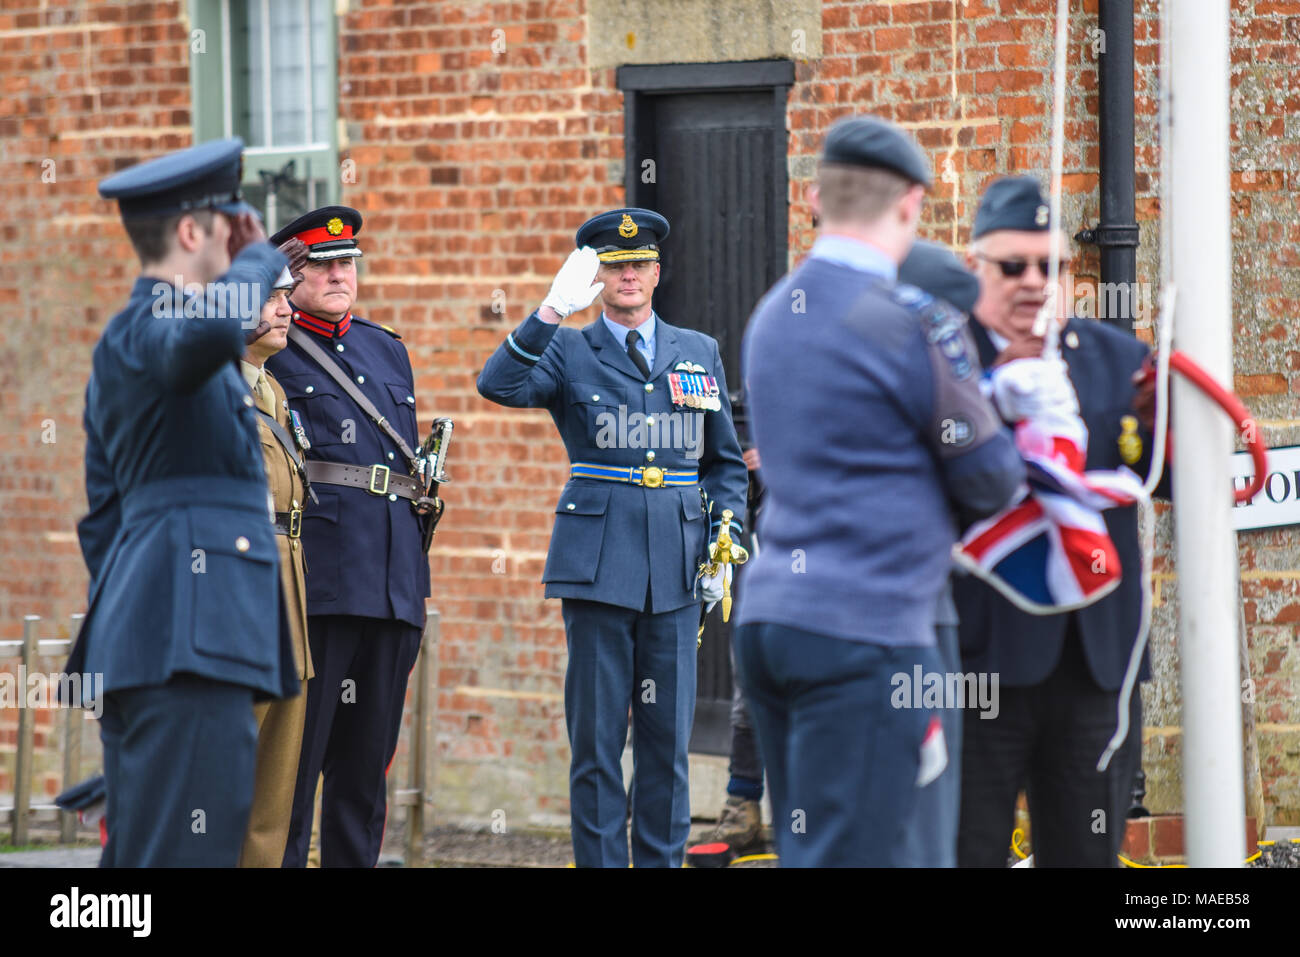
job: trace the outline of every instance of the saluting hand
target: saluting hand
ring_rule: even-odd
[[[288,269],[294,281],[299,283],[303,281],[303,270],[308,260],[309,249],[305,243],[296,237],[291,237],[278,247],[279,251],[289,260]]]
[[[605,283],[594,283],[599,266],[598,255],[589,245],[570,253],[554,280],[549,293],[539,310],[539,318],[548,323],[555,324],[572,313],[587,308],[599,295]]]
[[[246,212],[231,218],[231,231],[228,243],[229,256],[233,260],[243,248],[253,243],[263,241],[267,238],[260,219],[256,214]]]

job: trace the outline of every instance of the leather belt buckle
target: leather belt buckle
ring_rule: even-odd
[[[302,516],[303,510],[300,508],[294,508],[289,512],[288,535],[290,539],[300,539]]]
[[[370,493],[381,496],[387,494],[389,485],[390,475],[390,468],[382,464],[378,464],[371,467],[371,471],[368,489]],[[376,487],[381,473],[383,481],[382,488]]]
[[[653,466],[643,468],[640,483],[643,487],[652,488],[656,488],[661,487],[664,483],[664,474],[663,469]]]

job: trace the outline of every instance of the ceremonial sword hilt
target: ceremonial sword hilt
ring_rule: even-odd
[[[723,565],[742,565],[749,559],[749,551],[733,541],[731,534],[731,523],[734,513],[729,509],[725,509],[721,516],[721,524],[717,540],[709,546],[709,563],[706,574],[715,575],[723,571]],[[731,584],[724,573],[723,582],[722,613],[724,622],[728,622],[733,601],[731,591]]]

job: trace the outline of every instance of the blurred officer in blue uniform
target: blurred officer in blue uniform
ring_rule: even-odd
[[[933,866],[952,867],[956,865],[957,832],[960,804],[961,750],[963,719],[962,709],[948,702],[939,711],[949,764],[936,779],[920,791],[915,825],[909,831],[908,840],[915,843],[915,852]],[[916,287],[952,307],[964,317],[968,317],[979,295],[979,282],[950,250],[938,243],[917,239],[899,267],[897,281]],[[962,673],[957,625],[958,620],[950,579],[945,581],[936,608],[935,619],[936,646],[946,673]]]
[[[570,455],[571,477],[560,496],[543,580],[547,597],[561,598],[569,651],[564,702],[571,749],[570,795],[574,851],[577,866],[627,866],[627,801],[620,764],[631,708],[635,760],[632,785],[632,858],[634,866],[681,866],[690,822],[686,751],[694,717],[700,596],[715,602],[722,594],[722,574],[696,584],[697,572],[726,508],[734,512],[733,534],[742,531],[747,483],[717,343],[710,336],[667,323],[652,310],[651,297],[660,277],[659,246],[670,225],[655,212],[630,207],[598,215],[577,230],[576,244],[541,307],[512,332],[489,359],[477,382],[481,395],[505,406],[547,408]],[[604,307],[600,318],[580,330],[558,325],[563,318],[588,307],[599,296]]]
[[[306,866],[317,780],[324,773],[320,833],[322,866],[372,867],[378,860],[386,818],[386,773],[397,744],[408,678],[417,654],[430,586],[429,562],[423,543],[422,485],[412,477],[408,452],[419,448],[412,367],[400,337],[390,329],[354,315],[361,213],[346,206],[327,206],[305,214],[276,233],[273,243],[297,238],[306,246],[305,258],[290,264],[303,277],[290,299],[293,310],[288,346],[265,363],[286,392],[296,431],[305,439],[308,476],[317,499],[307,507],[300,532],[307,563],[308,639],[316,676],[308,685],[306,718],[285,867]],[[380,425],[350,391],[357,391],[388,424]],[[327,370],[331,365],[348,384],[346,388]]]
[[[95,348],[86,399],[86,484],[90,510],[77,527],[90,578],[89,610],[65,670],[103,674],[102,740],[107,791],[107,837],[102,866],[235,866],[253,798],[257,737],[253,700],[294,696],[299,687],[280,590],[278,561],[254,402],[236,364],[286,258],[266,242],[259,220],[239,194],[242,142],[222,139],[120,171],[98,184],[102,197],[116,200],[142,268],[125,308],[110,321]]]
[[[935,642],[935,614],[960,522],[993,514],[1011,499],[1024,474],[1022,461],[979,387],[979,369],[962,316],[920,290],[895,283],[897,269],[912,243],[930,173],[925,156],[910,136],[876,117],[851,117],[837,122],[827,134],[813,202],[821,227],[810,256],[763,297],[747,329],[741,356],[754,438],[762,457],[766,499],[757,531],[763,547],[748,569],[739,607],[735,655],[767,768],[777,850],[783,866],[868,866],[937,864],[906,840],[918,809],[917,792],[941,774],[947,761],[941,721],[907,686],[917,677],[946,671]]]
[[[1000,674],[1000,712],[995,719],[966,722],[958,865],[1005,867],[1018,790],[1028,788],[1035,866],[1116,866],[1132,782],[1140,763],[1140,694],[1134,689],[1135,731],[1104,774],[1094,768],[1117,724],[1118,694],[1139,627],[1142,578],[1135,507],[1109,509],[1102,514],[1121,561],[1124,576],[1116,590],[1084,610],[1040,617],[1019,610],[992,587],[971,576],[957,576],[954,586],[965,669]],[[992,183],[977,209],[967,261],[982,284],[971,327],[982,362],[996,376],[996,368],[1012,359],[1040,354],[1044,343],[1032,334],[1033,321],[1046,299],[1051,240],[1048,202],[1032,177],[1007,177]],[[1059,342],[1088,432],[1087,469],[1113,469],[1125,465],[1144,477],[1150,468],[1154,408],[1151,381],[1138,388],[1147,346],[1101,321],[1064,318]],[[1060,275],[1063,288],[1069,279],[1069,245],[1063,238]],[[1150,677],[1145,655],[1139,678]],[[1156,494],[1168,496],[1168,484],[1160,485]]]

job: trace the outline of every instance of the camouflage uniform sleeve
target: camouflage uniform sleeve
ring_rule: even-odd
[[[934,453],[949,497],[964,523],[992,515],[1009,503],[1026,476],[1023,462],[997,412],[980,391],[981,370],[977,351],[964,317],[948,307],[933,301],[923,309],[922,329],[930,379],[931,416],[924,428],[924,438]]]

